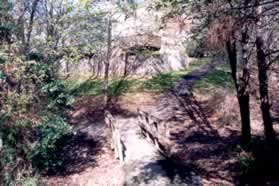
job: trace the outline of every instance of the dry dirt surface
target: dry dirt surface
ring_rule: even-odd
[[[137,112],[138,108],[168,122],[174,156],[177,161],[167,161],[159,158],[154,161],[152,170],[152,161],[139,167],[128,166],[128,169],[121,166],[118,160],[115,160],[106,140],[106,131],[103,120],[103,112],[101,102],[102,97],[89,97],[80,99],[71,115],[71,122],[75,126],[77,133],[84,134],[96,144],[91,146],[79,140],[78,147],[71,148],[69,153],[75,156],[75,160],[70,161],[64,172],[46,177],[48,185],[67,185],[71,186],[78,185],[127,185],[127,170],[132,172],[136,169],[141,170],[143,177],[132,185],[150,185],[147,179],[154,179],[160,177],[163,179],[167,178],[166,185],[181,185],[185,183],[189,185],[206,185],[210,186],[215,185],[236,185],[241,184],[241,168],[239,157],[243,152],[239,146],[240,142],[240,121],[237,100],[233,92],[216,89],[215,94],[206,94],[196,93],[192,91],[192,86],[193,81],[206,73],[204,69],[186,77],[174,88],[178,89],[166,93],[142,92],[122,95],[111,107],[110,111],[116,118],[120,118],[125,121],[136,122]],[[257,97],[253,97],[251,101],[252,125],[252,130],[253,136],[262,136],[263,131]],[[276,102],[273,107],[273,112],[278,115]],[[210,70],[215,66],[207,66]],[[254,176],[250,179],[256,180]],[[76,171],[67,171],[72,169]],[[187,78],[191,78],[189,82]],[[76,152],[72,152],[76,148]]]
[[[124,173],[118,160],[114,159],[113,154],[107,142],[106,136],[107,132],[103,119],[103,106],[99,104],[102,97],[88,97],[78,101],[75,105],[73,111],[69,113],[70,117],[69,120],[72,124],[75,132],[75,136],[67,146],[62,149],[62,155],[66,157],[66,161],[63,165],[63,168],[47,174],[44,180],[46,185],[53,186],[80,186],[115,185],[113,186],[123,185],[124,179]]]
[[[54,176],[46,177],[47,183],[46,185],[53,186],[96,186],[100,185],[100,186],[104,185],[118,186],[123,185],[124,181],[124,174],[118,160],[114,160],[112,153],[106,148],[102,153],[102,154],[95,156],[96,165],[72,174],[60,176]]]

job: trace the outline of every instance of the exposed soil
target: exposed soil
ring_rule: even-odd
[[[167,93],[141,92],[122,95],[118,100],[111,108],[113,115],[125,118],[135,118],[137,109],[138,108],[147,112],[168,122],[171,132],[173,146],[173,151],[180,163],[178,164],[165,161],[160,162],[168,177],[175,180],[177,176],[187,181],[189,174],[200,176],[200,185],[232,185],[241,184],[241,165],[239,159],[243,152],[239,147],[240,135],[240,121],[237,101],[233,92],[220,89],[216,89],[214,94],[208,94],[192,92],[190,82],[194,81],[192,77],[201,76],[213,67],[208,65],[209,69],[197,72],[185,77],[181,84],[177,86],[180,91],[171,91]],[[98,147],[91,147],[97,151],[94,155],[94,162],[74,172],[70,172],[66,174],[54,175],[46,177],[48,185],[123,185],[125,181],[125,176],[119,161],[114,159],[111,151],[108,147],[105,136],[106,132],[103,120],[103,108],[100,104],[102,97],[88,97],[82,99],[77,102],[74,110],[71,114],[71,121],[75,127],[78,133],[85,133],[93,140],[99,142]],[[261,117],[257,99],[254,96],[251,101],[252,125],[253,137],[262,137],[263,129],[261,122]],[[273,113],[277,118],[278,110],[278,106],[274,102],[273,109]],[[275,125],[275,129],[279,132],[279,127]],[[191,79],[189,82],[187,78]]]

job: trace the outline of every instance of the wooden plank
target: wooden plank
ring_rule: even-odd
[[[112,115],[109,111],[105,111],[105,122],[108,127],[110,131],[110,137],[111,149],[114,150],[115,158],[119,159],[121,163],[123,163],[125,158],[125,146],[121,137],[121,133],[120,128],[116,121]]]
[[[169,136],[169,131],[167,127],[167,123],[143,111],[139,110],[138,111],[138,124],[140,128],[141,132],[146,139],[153,144],[160,153],[165,156],[170,157],[170,153]],[[160,131],[159,128],[163,128],[163,132]]]

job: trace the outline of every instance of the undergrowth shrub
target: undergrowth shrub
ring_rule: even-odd
[[[49,83],[42,87],[42,92],[46,93],[49,100],[49,102],[47,106],[48,109],[53,110],[60,110],[71,106],[75,100],[73,95],[68,91],[64,83],[65,82],[59,81],[61,80],[57,80]]]
[[[32,56],[33,61],[26,61],[24,57],[14,56],[10,54],[0,55],[1,59],[0,68],[0,181],[0,185],[35,185],[39,184],[40,177],[38,173],[43,170],[47,170],[53,167],[61,165],[63,158],[57,156],[55,152],[65,141],[65,136],[71,135],[71,127],[68,125],[63,117],[63,110],[69,106],[73,102],[73,98],[66,90],[64,85],[58,81],[57,82],[49,64],[41,61],[40,56]]]
[[[63,164],[63,157],[59,157],[56,153],[63,144],[67,143],[68,136],[71,136],[71,128],[62,117],[53,115],[43,119],[42,123],[38,124],[37,126],[31,121],[26,120],[18,121],[12,125],[2,122],[5,120],[3,116],[0,125],[0,138],[2,142],[0,149],[0,153],[1,157],[0,162],[0,176],[1,184],[8,185],[27,184],[36,185],[35,183],[39,182],[38,174],[37,173],[41,171],[48,171],[49,169],[53,169]]]
[[[57,152],[63,143],[66,143],[65,139],[69,139],[64,137],[71,135],[71,127],[65,122],[64,118],[57,116],[52,116],[50,117],[46,117],[38,129],[38,139],[37,143],[32,150],[29,155],[30,160],[32,161],[34,166],[38,168],[40,170],[47,170],[61,166],[63,162],[63,157],[58,157],[56,152]]]
[[[12,124],[8,123],[10,117],[2,115],[0,123],[0,138],[2,142],[2,147],[0,147],[0,176],[1,184],[6,185],[18,185],[24,180],[33,176],[34,174],[31,163],[28,159],[28,156],[27,156],[31,149],[34,141],[33,134],[34,130],[32,128],[33,122],[25,120],[20,120]]]
[[[16,91],[11,91],[10,93],[9,91],[9,96],[7,96],[5,102],[6,102],[3,108],[4,108],[7,114],[20,117],[24,115],[24,114],[28,112],[28,109],[32,104],[34,100],[32,94],[29,94],[25,92],[23,93],[19,93]]]

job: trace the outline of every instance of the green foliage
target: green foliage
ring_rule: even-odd
[[[52,106],[60,109],[73,102],[65,92],[64,87],[59,85],[52,85],[55,83],[52,71],[52,66],[47,63],[42,62],[40,56],[36,55],[32,57],[33,61],[24,61],[25,57],[9,55],[4,52],[0,55],[3,59],[4,63],[0,65],[0,74],[1,78],[0,83],[0,137],[2,145],[0,152],[0,176],[1,184],[8,185],[37,185],[39,177],[34,176],[37,168],[33,162],[35,157],[34,152],[37,152],[37,157],[45,151],[49,152],[44,144],[48,143],[50,148],[52,141],[46,141],[48,134],[50,139],[58,141],[59,136],[55,136],[54,133],[61,136],[63,135],[63,129],[70,128],[60,117],[53,117],[53,124],[54,132],[47,131],[43,126],[51,128],[49,123],[44,119],[41,123],[42,118],[41,114],[50,115],[53,110],[50,109],[46,111],[44,105],[51,105],[53,100],[56,103]],[[41,160],[46,162],[47,166],[53,166],[59,162],[60,158],[47,158],[48,154],[44,154]],[[48,85],[51,91],[43,92],[42,89]],[[8,76],[12,84],[6,80]],[[41,134],[46,132],[46,135]],[[50,95],[49,99],[46,97]],[[34,135],[38,133],[38,136]]]
[[[79,96],[95,95],[95,96],[103,94],[104,81],[96,79],[92,80],[89,80],[91,79],[78,83],[68,80],[66,83],[69,88],[68,88],[72,95]],[[132,90],[139,82],[138,80],[132,79],[113,79],[112,81],[111,79],[109,86],[109,90],[110,96],[119,96],[126,92],[132,91]]]
[[[165,74],[161,74],[152,78],[153,79],[147,80],[144,84],[144,88],[147,89],[152,90],[156,90],[160,91],[165,90],[172,88],[175,84],[181,77],[179,74],[171,73],[167,73]]]
[[[150,79],[121,79],[117,78],[110,80],[109,88],[109,92],[110,96],[119,96],[125,93],[129,92],[152,91],[163,91],[170,88],[185,75],[190,72],[199,68],[209,63],[212,60],[209,58],[201,58],[203,59],[196,60],[192,62],[187,70],[176,71],[167,73],[160,74]],[[103,90],[104,84],[103,80],[99,79],[88,79],[84,81],[68,80],[64,83],[68,92],[71,92],[71,95],[78,96],[99,95],[103,94]]]
[[[132,91],[132,88],[139,82],[136,80],[121,79],[119,80],[115,80],[111,82],[109,86],[109,90],[110,96],[115,97],[122,95],[127,92]]]
[[[14,114],[20,116],[25,113],[28,112],[28,109],[33,102],[33,97],[31,94],[25,93],[21,93],[21,94],[15,91],[12,91],[8,94],[10,95],[6,97],[5,104],[4,108],[7,113],[7,114],[12,115]]]
[[[5,80],[6,76],[4,72],[0,70],[0,80]]]
[[[42,53],[36,52],[30,52],[27,57],[28,60],[33,60],[39,62],[43,60],[43,58],[44,58]]]
[[[0,49],[0,66],[2,63],[2,65],[8,60],[8,56],[7,53]]]
[[[202,58],[192,62],[188,68],[189,69],[184,70],[171,72],[167,73],[160,74],[144,82],[144,89],[148,90],[161,91],[166,90],[171,88],[184,76],[193,71],[200,68],[205,65],[208,64],[211,59],[209,58]]]
[[[7,114],[6,113],[2,114],[1,112],[0,117],[0,128],[1,126],[4,122],[5,122],[7,118]]]
[[[8,125],[6,121],[8,121],[9,117],[5,116],[0,122],[0,138],[3,139],[3,145],[2,150],[0,147],[0,157],[1,155],[0,164],[0,178],[3,182],[0,184],[15,185],[20,182],[24,179],[28,177],[32,176],[32,171],[30,162],[27,161],[27,155],[31,148],[32,140],[32,122],[25,120],[15,122],[14,125]]]
[[[40,107],[39,101],[42,96],[40,91],[38,91],[42,86],[52,78],[49,71],[49,65],[45,64],[34,61],[23,61],[20,59],[16,59],[6,62],[8,66],[4,65],[0,72],[1,79],[5,80],[8,77],[13,80],[16,86],[11,86],[6,81],[2,81],[2,86],[9,89],[9,91],[4,91],[4,88],[0,93],[1,98],[0,103],[2,112],[9,114],[9,116],[19,119],[25,118],[25,115],[29,113],[33,105],[33,109],[36,106]]]
[[[25,106],[30,104],[31,97],[27,94],[12,92],[6,98],[5,103],[6,107],[3,107],[8,112],[0,117],[0,139],[3,140],[3,146],[0,150],[1,159],[0,160],[0,178],[4,180],[4,183],[10,184],[21,183],[33,185],[37,182],[37,178],[33,176],[36,169],[48,169],[52,167],[59,166],[62,162],[62,158],[55,155],[55,150],[57,150],[57,145],[61,144],[62,138],[71,133],[71,127],[66,123],[64,119],[59,116],[53,115],[43,119],[43,121],[39,124],[34,121],[36,115],[29,116]],[[17,118],[22,118],[18,120],[14,120]],[[49,111],[45,113],[49,115]],[[55,100],[61,99],[59,97]],[[27,168],[22,169],[23,166]],[[58,96],[62,97],[59,93]],[[33,106],[35,106],[35,102]]]
[[[56,155],[56,152],[62,144],[66,142],[64,137],[71,134],[71,127],[66,123],[64,119],[58,116],[52,115],[53,116],[46,117],[38,127],[31,121],[27,120],[23,120],[15,122],[14,125],[10,125],[5,121],[9,118],[6,116],[1,116],[0,127],[0,139],[3,139],[3,145],[0,149],[0,153],[1,157],[0,162],[0,174],[1,184],[10,184],[14,185],[18,184],[29,185],[37,185],[39,178],[35,174],[35,168],[39,170],[46,170],[61,165],[63,158]]]
[[[61,165],[62,157],[57,156],[55,152],[62,146],[66,139],[65,137],[71,134],[71,128],[62,117],[64,109],[68,107],[74,102],[74,98],[63,82],[58,80],[57,74],[59,62],[62,59],[68,62],[76,62],[88,55],[93,55],[105,39],[104,32],[103,15],[98,17],[92,15],[90,1],[83,1],[88,12],[76,6],[79,3],[75,1],[40,1],[34,13],[33,26],[30,21],[33,7],[33,1],[15,3],[14,1],[6,0],[0,2],[0,120],[0,185],[38,185],[39,181],[39,177],[36,173],[38,169],[45,170]],[[25,15],[17,18],[15,12],[18,8],[20,14]],[[27,38],[30,25],[31,27],[31,37]],[[48,29],[44,26],[47,20],[49,24]],[[42,9],[42,7],[53,7],[50,9]],[[31,43],[26,43],[29,38]],[[43,119],[43,115],[49,117]],[[28,23],[29,26],[23,26]]]
[[[62,143],[65,143],[64,139],[66,139],[63,137],[70,135],[72,130],[70,126],[66,123],[64,119],[58,116],[48,116],[50,117],[46,117],[38,129],[38,136],[39,138],[37,143],[30,153],[29,155],[29,159],[32,160],[33,164],[40,170],[46,170],[62,165],[63,161],[63,158],[57,156],[56,151],[60,148]]]
[[[79,0],[80,2],[81,3],[82,3],[87,11],[89,11],[91,0]]]
[[[36,61],[34,58],[35,61],[29,61],[27,64],[29,63],[29,65],[25,71],[25,74],[28,75],[29,78],[33,80],[33,83],[40,87],[49,82],[55,77],[52,76],[54,76],[52,72],[51,71],[52,65],[50,64],[43,63],[38,59],[36,59],[40,61]]]
[[[58,110],[71,106],[74,102],[74,96],[69,93],[71,92],[68,92],[65,85],[63,81],[57,80],[49,83],[42,87],[42,92],[46,93],[49,100],[49,103],[47,107],[50,109],[58,109]]]
[[[136,48],[133,50],[131,51],[138,54],[140,54],[147,57],[154,56],[159,56],[160,54],[160,52],[158,48],[152,47],[144,47],[140,48]]]
[[[204,77],[200,80],[195,83],[194,87],[196,90],[207,91],[217,88],[225,88],[231,90],[234,88],[233,80],[232,79],[228,65],[221,65],[211,72]]]
[[[89,80],[91,79],[84,81],[80,82],[72,81],[73,80],[68,80],[66,83],[69,90],[73,95],[78,96],[95,95],[99,95],[103,93],[103,81],[101,80]]]
[[[37,174],[36,176],[28,177],[21,180],[23,181],[20,181],[20,184],[24,186],[36,186],[41,185],[39,176]]]

